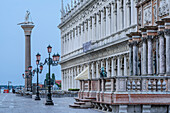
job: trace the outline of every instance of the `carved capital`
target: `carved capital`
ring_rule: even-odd
[[[165,29],[164,31],[165,35],[166,35],[170,36],[170,29]]]
[[[148,35],[147,38],[148,40],[152,40],[153,38],[153,36],[152,35]]]
[[[158,36],[164,36],[164,32],[162,31],[158,31]]]

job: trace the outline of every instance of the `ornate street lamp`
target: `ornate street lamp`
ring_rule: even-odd
[[[24,79],[27,79],[27,91],[29,91],[28,88],[28,78],[29,78],[28,74],[28,70],[25,70],[25,76],[23,73],[22,76]]]
[[[38,73],[42,73],[43,67],[42,63],[40,63],[41,54],[40,56],[39,52],[36,56],[37,60],[36,61],[37,68],[33,70],[33,73],[37,72],[37,90],[35,100],[41,100],[39,94],[39,80]],[[39,65],[39,69],[38,67]]]
[[[60,56],[59,54],[55,55],[54,53],[53,58],[50,57],[50,53],[52,52],[52,47],[49,45],[47,48],[48,54],[49,52],[49,57],[45,59],[45,61],[43,65],[47,64],[49,67],[48,82],[48,92],[46,101],[45,105],[54,105],[53,100],[52,102],[52,98],[51,95],[52,97],[51,92],[51,84],[50,79],[51,81],[50,72],[50,66],[52,65],[53,66],[57,66],[58,64],[58,63]]]

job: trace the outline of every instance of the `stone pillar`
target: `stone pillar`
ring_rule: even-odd
[[[111,5],[109,5],[111,4],[107,5],[106,10],[106,36],[109,36],[111,32]]]
[[[133,75],[137,76],[136,75],[138,74],[137,69],[138,65],[137,61],[138,55],[138,49],[137,44],[138,44],[135,40],[133,43]]]
[[[100,40],[101,36],[101,11],[100,11],[97,13],[98,17],[98,24],[99,22],[98,27],[98,32],[96,32],[98,35],[98,40]]]
[[[147,33],[148,47],[148,75],[153,75],[153,53],[152,40],[157,34],[157,27],[155,26],[149,26],[145,27],[147,29]]]
[[[127,4],[126,2],[127,8],[127,26],[130,26],[131,24],[131,14],[130,16],[131,12],[130,14],[131,10],[131,5],[130,0],[127,0]]]
[[[100,78],[99,69],[98,65],[98,61],[96,61],[96,78]]]
[[[67,71],[67,90],[66,88],[67,92],[70,87],[70,78],[69,74],[70,72],[68,68]]]
[[[101,12],[101,30],[100,28],[101,36],[98,38],[100,39],[104,37],[104,9],[102,9]]]
[[[25,24],[21,25],[21,26],[24,31],[25,37],[25,70],[28,70],[28,66],[32,65],[31,64],[31,36],[32,30],[34,27],[34,25],[30,24]],[[32,78],[30,75],[28,79],[27,77],[25,80],[25,88],[29,87],[27,88],[31,89],[32,85]],[[28,87],[27,84],[27,80],[28,82]],[[25,74],[26,76],[26,73]]]
[[[91,16],[88,20],[88,42],[91,41],[91,37],[92,25],[92,18]]]
[[[142,54],[142,75],[145,76],[147,75],[147,42],[146,44],[147,38],[146,40],[147,34],[146,29],[142,28],[140,29],[142,33],[141,32],[142,36],[142,49],[143,47]]]
[[[61,90],[64,90],[64,86],[63,88],[64,84],[64,71],[62,69],[61,74],[61,86],[62,84]]]
[[[153,52],[152,41],[152,36],[148,36],[147,38],[148,42],[148,74],[151,75],[153,74],[153,55],[152,50]]]
[[[76,86],[77,84],[76,88],[80,88],[80,81],[79,80],[75,80],[76,82]],[[77,66],[77,77],[80,73],[80,68],[81,67]]]
[[[120,66],[121,56],[118,56],[117,61],[117,75],[120,76],[121,76]]]
[[[133,75],[136,75],[134,76],[138,75],[138,44],[140,40],[141,37],[139,32],[132,32],[131,34],[133,42]]]
[[[129,75],[132,76],[133,74],[133,45],[132,36],[129,34],[126,35],[129,37]]]
[[[85,40],[85,43],[88,42],[88,29],[89,31],[88,26],[88,19],[86,19],[85,24],[85,38],[84,36]]]
[[[115,76],[114,71],[115,71],[114,68],[115,64],[114,63],[114,56],[111,60],[111,66],[112,64],[111,69],[111,77],[114,77]]]
[[[166,75],[169,76],[170,76],[170,18],[167,18],[163,19],[165,22],[165,28],[164,33],[166,40]]]
[[[91,72],[91,65],[92,64],[88,63],[88,79],[92,79]]]
[[[94,14],[92,18],[92,42],[96,41],[96,14]]]
[[[127,55],[125,53],[124,58],[124,76],[127,76]]]
[[[123,1],[120,0],[120,8],[119,6],[120,10],[119,8],[120,12],[120,19],[119,17],[120,21],[119,22],[120,26],[120,30],[123,29],[123,22],[124,24],[123,19],[123,4],[121,2]]]
[[[92,75],[92,79],[94,79],[95,78],[94,73],[94,63],[93,61],[91,65]]]
[[[109,59],[107,57],[106,62],[106,67],[107,77],[110,77],[109,73],[109,69],[108,62]]]
[[[77,88],[77,80],[75,80],[75,78],[77,75],[77,69],[78,68],[74,67],[74,75],[73,80],[74,84],[73,88]]]

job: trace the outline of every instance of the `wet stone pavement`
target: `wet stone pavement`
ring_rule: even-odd
[[[59,98],[53,98],[54,106],[45,106],[45,98],[41,99],[41,101],[36,101],[33,99],[20,96],[15,96],[17,95],[13,94],[9,93],[11,94],[0,94],[0,113],[103,113],[103,112],[92,109],[77,109],[69,108],[69,104],[73,104],[74,102],[74,101],[73,97]]]

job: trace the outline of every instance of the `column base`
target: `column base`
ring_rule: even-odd
[[[41,100],[39,96],[37,96],[36,95],[35,100]]]
[[[45,104],[46,105],[54,105],[53,101],[51,100],[47,100]]]

